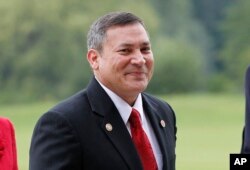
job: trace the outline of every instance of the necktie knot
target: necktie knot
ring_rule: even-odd
[[[130,126],[132,128],[136,128],[134,129],[141,128],[141,125],[140,114],[137,110],[133,108],[129,118]]]

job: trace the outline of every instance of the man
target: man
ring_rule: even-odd
[[[243,139],[241,153],[248,154],[250,154],[250,66],[249,66],[246,73],[245,82],[245,89],[246,105],[245,122],[245,126],[243,134]]]
[[[174,112],[168,104],[149,95],[143,92],[146,88],[152,76],[154,61],[148,34],[141,19],[131,13],[121,12],[114,12],[106,15],[100,18],[92,25],[88,34],[88,47],[87,58],[93,71],[94,75],[87,88],[70,98],[60,103],[41,117],[36,126],[33,135],[30,150],[30,170],[60,170],[64,169],[75,170],[145,170],[161,169],[168,170],[175,170],[176,125]]]

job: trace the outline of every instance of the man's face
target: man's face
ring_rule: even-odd
[[[111,27],[106,33],[106,37],[103,43],[103,49],[97,58],[97,66],[94,70],[96,76],[103,84],[122,98],[128,102],[132,102],[137,96],[140,92],[144,91],[148,84],[152,76],[153,70],[153,64],[154,62],[148,35],[147,34],[144,28],[141,24],[137,23],[131,25]]]

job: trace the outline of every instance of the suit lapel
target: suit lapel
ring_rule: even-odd
[[[132,169],[141,170],[142,168],[141,164],[140,163],[140,159],[133,144],[129,133],[118,111],[112,101],[96,80],[93,77],[93,79],[90,83],[87,90],[88,99],[89,99],[92,110],[94,112],[100,116],[101,121],[101,127],[119,153],[123,158],[127,164],[129,168],[127,169]]]
[[[133,144],[129,133],[120,115],[117,110],[112,112],[107,113],[107,115],[104,120],[102,126],[103,129],[111,141],[117,149],[118,151],[127,163],[131,170],[132,169],[142,169],[140,162],[140,160],[135,149],[134,144]],[[112,129],[111,131],[106,127],[109,123],[110,124],[112,125]]]
[[[166,132],[168,128],[167,125],[168,124],[166,118],[163,118],[162,116],[157,109],[157,105],[154,105],[148,101],[145,95],[142,95],[143,99],[143,106],[144,110],[148,117],[155,134],[162,153],[163,169],[167,169],[168,165],[168,146],[170,146],[168,138],[172,137],[170,136],[166,136],[167,132]],[[165,128],[161,121],[164,121],[165,125]]]

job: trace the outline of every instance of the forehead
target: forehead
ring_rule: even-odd
[[[139,23],[134,23],[136,24],[132,24],[121,26],[114,26],[109,28],[106,33],[106,43],[113,43],[113,45],[128,44],[138,44],[136,43],[143,44],[150,44],[149,38],[147,33],[144,27]]]

